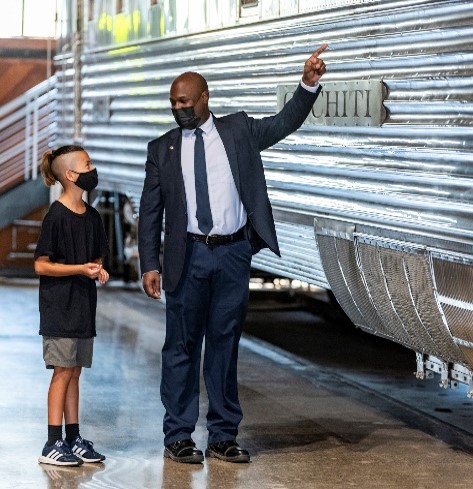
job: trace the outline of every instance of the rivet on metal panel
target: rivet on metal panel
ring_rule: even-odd
[[[443,362],[442,361],[441,373],[440,371],[441,377],[441,381],[440,379],[439,386],[442,388],[447,389],[449,385],[448,375],[449,371],[449,369],[447,363]]]

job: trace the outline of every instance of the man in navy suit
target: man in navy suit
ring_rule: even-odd
[[[178,462],[201,463],[204,457],[191,438],[199,414],[199,384],[202,343],[205,336],[204,375],[209,401],[207,417],[208,443],[205,455],[230,462],[248,462],[251,456],[236,441],[242,411],[238,399],[237,376],[238,347],[248,303],[251,256],[266,246],[280,256],[260,152],[275,144],[299,128],[307,117],[320,91],[319,79],[325,72],[325,64],[319,57],[328,45],[321,45],[305,63],[301,81],[292,98],[277,115],[256,120],[241,112],[216,119],[209,111],[209,91],[205,80],[199,73],[187,72],[177,77],[171,85],[170,100],[173,114],[179,127],[148,143],[146,174],[140,207],[139,230],[139,251],[144,290],[149,297],[159,300],[161,292],[161,273],[163,288],[166,292],[166,337],[162,352],[161,396],[166,412],[164,419],[164,456]],[[164,250],[161,268],[160,253],[164,213]]]

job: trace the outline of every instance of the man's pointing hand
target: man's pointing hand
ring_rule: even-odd
[[[318,82],[321,77],[326,71],[326,67],[324,61],[318,57],[328,48],[328,44],[323,44],[321,47],[314,51],[310,58],[305,62],[303,74],[302,79],[303,83],[309,86],[314,86]]]

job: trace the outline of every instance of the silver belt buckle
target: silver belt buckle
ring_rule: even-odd
[[[208,235],[206,235],[205,242],[206,245],[209,245],[209,242],[208,241],[210,236]]]

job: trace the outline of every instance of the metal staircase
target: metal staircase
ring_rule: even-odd
[[[54,144],[56,131],[55,113],[56,77],[52,76],[0,108],[0,241],[2,245],[0,252],[0,268],[20,264],[31,263],[34,255],[34,249],[41,225],[42,213],[37,210],[49,205],[49,192],[39,176],[39,165],[42,153]]]

